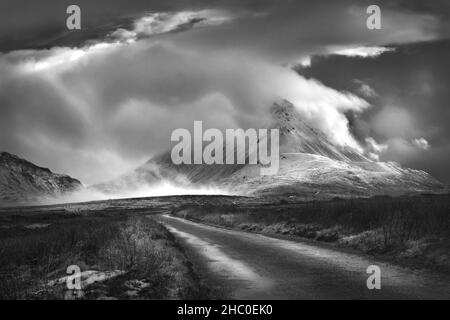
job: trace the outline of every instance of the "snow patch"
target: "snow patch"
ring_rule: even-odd
[[[81,281],[81,287],[83,288],[94,283],[103,282],[110,279],[114,278],[125,273],[125,271],[117,270],[111,271],[107,271],[87,270],[89,271],[84,271],[80,273]],[[72,275],[70,276],[65,276],[58,279],[49,281],[48,284],[49,286],[53,286],[67,283],[68,278],[74,276]]]

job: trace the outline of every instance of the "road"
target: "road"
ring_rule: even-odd
[[[207,226],[167,215],[162,215],[161,221],[179,240],[193,262],[197,272],[201,273],[213,286],[220,288],[232,299],[450,299],[450,278],[421,271],[414,271],[374,260],[354,254],[346,253],[305,243],[278,239],[262,235]],[[377,265],[381,273],[381,289],[369,290],[367,286],[367,267]]]

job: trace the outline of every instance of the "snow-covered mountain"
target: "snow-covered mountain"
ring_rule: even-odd
[[[323,156],[334,160],[343,161],[369,161],[362,154],[350,147],[346,147],[338,146],[329,141],[326,135],[319,130],[312,127],[305,122],[296,110],[293,104],[286,100],[280,100],[275,102],[271,109],[275,124],[274,126],[280,130],[280,153],[303,153]]]
[[[229,185],[240,192],[250,195],[280,195],[299,196],[305,198],[361,197],[379,195],[397,195],[415,193],[423,193],[443,191],[444,188],[442,184],[425,172],[421,171],[403,168],[394,163],[370,162],[354,162],[334,160],[320,155],[299,153],[286,153],[280,156],[280,169],[277,175],[271,176],[260,176],[258,168],[247,166],[222,182],[225,186]]]
[[[74,191],[83,186],[78,180],[66,175],[52,173],[49,169],[36,166],[32,163],[6,152],[0,152],[0,205],[4,205],[33,202],[48,196],[56,196],[68,192]]]
[[[446,190],[441,183],[424,171],[403,168],[398,164],[372,161],[356,150],[349,147],[338,146],[329,141],[325,134],[319,130],[308,125],[300,116],[293,105],[285,100],[279,100],[271,107],[274,121],[273,128],[280,129],[280,168],[278,174],[271,176],[261,176],[259,165],[173,165],[169,152],[153,158],[130,174],[124,176],[113,182],[101,185],[101,189],[111,191],[143,184],[154,184],[162,180],[169,180],[178,185],[191,186],[213,186],[222,188],[241,195],[284,195],[300,197],[306,199],[315,198],[348,197],[438,192]]]

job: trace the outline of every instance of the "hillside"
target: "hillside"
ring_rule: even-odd
[[[67,175],[53,173],[48,169],[37,166],[32,163],[6,152],[0,153],[0,204],[4,205],[29,202],[34,201],[46,196],[55,196],[64,193],[76,190],[82,186],[81,182]]]

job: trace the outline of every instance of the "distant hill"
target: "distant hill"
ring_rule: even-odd
[[[0,152],[0,205],[19,204],[24,204],[28,202],[37,201],[43,197],[48,196],[56,196],[67,192],[74,191],[82,187],[81,182],[67,175],[57,174],[53,173],[49,169],[40,167],[15,155],[5,152]]]

